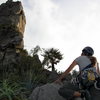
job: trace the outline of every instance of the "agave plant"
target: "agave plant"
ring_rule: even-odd
[[[18,83],[12,83],[7,80],[4,80],[0,82],[0,100],[20,100],[18,99],[23,100],[19,98],[21,98],[21,91],[22,89]]]

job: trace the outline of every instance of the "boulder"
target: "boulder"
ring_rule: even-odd
[[[100,89],[98,90],[94,87],[93,86],[90,90],[90,93],[92,97],[92,100],[100,100]]]
[[[58,94],[58,89],[63,85],[61,84],[62,85],[51,83],[52,84],[49,83],[40,87],[35,88],[29,98],[29,100],[67,100]],[[76,98],[73,100],[81,100],[81,98]]]
[[[66,100],[67,98],[66,99],[60,96],[58,92],[58,89],[64,84],[60,84],[59,86],[59,84],[51,83],[52,84],[49,83],[42,86],[38,87],[35,88],[29,98],[29,100]],[[95,87],[93,87],[90,89],[90,93],[92,97],[92,99],[90,100],[100,100],[100,90],[95,89]],[[83,100],[80,98],[74,98],[71,100]],[[86,100],[85,97],[84,100]]]
[[[56,85],[52,83],[53,84],[48,84],[50,83],[47,84],[40,87],[35,88],[32,93],[30,97],[29,96],[29,100],[66,100],[64,98],[59,95],[57,90],[60,88],[60,85]]]

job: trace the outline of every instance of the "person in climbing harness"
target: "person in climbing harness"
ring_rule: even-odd
[[[94,52],[94,50],[89,46],[85,47],[82,51],[81,56],[77,57],[71,64],[67,69],[55,82],[55,83],[59,83],[62,82],[62,81],[71,70],[77,65],[79,66],[79,71],[81,76],[83,69],[84,71],[87,67],[90,68],[92,66],[94,73],[97,73],[97,75],[100,74],[99,69],[99,65],[97,61],[96,57],[93,56]],[[73,81],[69,82],[68,82],[59,89],[58,92],[59,94],[68,100],[70,100],[75,97],[82,97],[82,99],[85,95],[86,100],[91,100],[91,97],[88,91],[81,91],[81,90],[78,83],[79,82],[80,83],[79,79],[78,82],[71,82]],[[92,80],[94,79],[93,77]]]

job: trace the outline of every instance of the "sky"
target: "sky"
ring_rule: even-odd
[[[100,0],[21,0],[24,10],[26,18],[26,25],[24,35],[24,48],[30,51],[30,50],[38,45],[42,48],[52,48],[59,49],[59,50],[63,55],[63,60],[61,60],[59,64],[55,66],[59,71],[63,71],[68,68],[68,67],[71,63],[76,57],[80,56],[81,52],[82,49],[87,46],[91,46],[94,50],[95,54],[93,55],[97,57],[98,62],[100,62],[100,46],[99,48],[100,39],[99,35],[100,31]],[[7,1],[8,0],[0,0],[0,4]],[[76,65],[75,69],[79,68]],[[13,1],[17,1],[19,0],[15,0]]]

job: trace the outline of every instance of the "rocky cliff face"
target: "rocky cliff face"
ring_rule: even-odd
[[[21,2],[17,1],[18,2],[13,2],[12,0],[8,0],[7,2],[0,5],[0,61],[4,64],[8,64],[14,62],[16,62],[17,55],[16,55],[20,50],[21,49],[22,49],[24,45],[23,42],[23,38],[25,27],[26,21],[25,16]]]

